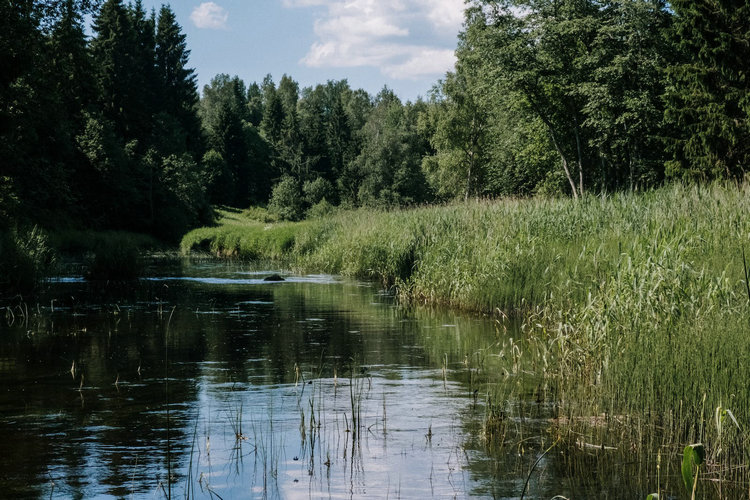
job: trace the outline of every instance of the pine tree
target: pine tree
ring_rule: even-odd
[[[157,82],[158,86],[157,95],[160,110],[170,115],[176,119],[184,131],[187,143],[185,147],[196,159],[202,156],[204,150],[200,120],[197,113],[198,98],[196,77],[193,69],[188,67],[190,52],[187,48],[186,37],[177,21],[174,13],[169,6],[162,6],[159,13],[156,35],[156,54]]]
[[[265,93],[264,104],[264,112],[261,124],[261,130],[264,136],[270,143],[275,145],[280,143],[282,138],[284,115],[282,100],[275,89]]]
[[[684,133],[674,144],[675,159],[669,165],[669,175],[686,178],[710,178],[721,177],[741,179],[750,165],[750,80],[747,76],[750,72],[750,1],[710,0],[675,0],[671,5],[675,12],[676,37],[680,42],[683,61],[670,68],[671,84],[667,117],[676,128]]]
[[[263,100],[261,88],[257,83],[253,82],[248,88],[247,94],[248,118],[248,122],[254,126],[259,127],[263,117]]]
[[[230,177],[223,182],[230,182],[232,187],[226,186],[216,189],[217,192],[226,193],[227,198],[216,201],[234,206],[246,206],[249,198],[249,188],[248,155],[247,144],[244,134],[242,120],[230,103],[224,102],[219,113],[219,120],[217,133],[214,138],[214,146],[226,163]]]
[[[152,120],[157,102],[156,68],[155,61],[156,56],[155,21],[153,15],[147,16],[142,4],[142,0],[138,0],[128,8],[132,32],[132,39],[129,81],[131,87],[125,112],[131,136],[142,141],[141,149],[145,149],[145,143],[152,131]]]
[[[116,130],[122,137],[132,137],[123,115],[128,107],[130,94],[137,90],[130,87],[131,74],[134,68],[132,62],[133,33],[128,13],[121,0],[108,0],[103,4],[91,27],[96,35],[92,40],[90,46],[92,58],[95,62],[94,74],[97,87],[99,106],[105,118],[115,123]]]
[[[331,173],[334,178],[338,177],[343,170],[346,163],[350,160],[351,152],[350,148],[352,138],[348,118],[344,109],[341,93],[337,93],[334,97],[328,118],[326,130],[326,143],[331,163]]]
[[[94,100],[94,83],[91,77],[92,64],[89,56],[83,24],[83,17],[74,0],[65,0],[64,9],[59,20],[53,28],[49,41],[55,82],[57,87],[57,93],[62,101],[69,117],[80,117],[82,112]]]

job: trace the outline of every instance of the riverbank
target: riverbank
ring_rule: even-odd
[[[218,226],[195,229],[182,238],[181,252],[206,251],[222,257],[282,260],[292,267],[376,280],[396,286],[401,296],[425,303],[438,303],[486,313],[583,302],[591,296],[614,289],[610,280],[626,267],[638,274],[655,261],[662,270],[679,274],[681,281],[672,285],[696,295],[714,288],[703,281],[709,276],[720,280],[723,292],[746,298],[742,261],[743,243],[749,243],[750,225],[745,216],[749,206],[748,187],[705,186],[673,186],[643,194],[620,194],[603,197],[589,197],[582,201],[541,199],[481,202],[393,211],[360,210],[340,212],[329,217],[294,223],[266,223],[243,217],[241,212],[222,212]],[[689,267],[697,276],[682,271]]]
[[[36,226],[26,228],[0,230],[0,297],[31,296],[48,277],[67,270],[66,261],[74,261],[78,268],[75,272],[100,280],[126,280],[138,278],[142,270],[142,257],[144,253],[167,249],[167,244],[145,234],[122,231],[106,231],[62,229],[47,231]]]
[[[744,382],[750,378],[749,296],[742,251],[750,242],[750,188],[730,185],[690,186],[674,185],[647,193],[589,197],[581,201],[540,199],[465,203],[392,212],[360,210],[296,224],[266,224],[236,217],[234,222],[190,232],[182,240],[183,253],[202,248],[216,254],[252,258],[283,258],[290,267],[375,279],[394,286],[403,299],[503,315],[518,312],[524,323],[524,338],[517,344],[519,369],[543,374],[568,422],[595,415],[625,415],[640,422],[616,438],[641,446],[645,429],[651,429],[648,439],[660,439],[677,447],[700,441],[707,445],[710,462],[742,466],[725,474],[747,478],[749,434],[744,426],[750,419],[750,398]],[[593,425],[587,432],[600,442],[613,439]],[[726,409],[737,419],[737,425],[727,416]]]

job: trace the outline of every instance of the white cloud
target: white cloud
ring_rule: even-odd
[[[196,27],[208,29],[227,29],[228,13],[224,8],[213,2],[203,2],[193,10],[190,17]]]
[[[457,33],[463,22],[464,4],[464,0],[422,0],[419,2],[428,12],[428,18],[435,28],[442,29],[451,30]]]
[[[464,0],[283,0],[283,5],[289,8],[322,7],[321,15],[315,20],[314,29],[317,39],[300,63],[312,67],[347,67],[370,66],[378,67],[385,76],[397,79],[409,79],[431,76],[439,76],[452,69],[455,62],[454,52],[457,34],[463,19]]]
[[[427,76],[436,75],[442,75],[447,71],[454,67],[456,60],[454,50],[450,49],[436,49],[425,47],[414,47],[410,50],[404,52],[408,57],[403,63],[389,64],[384,65],[382,69],[383,73],[392,78],[397,79],[414,79]]]

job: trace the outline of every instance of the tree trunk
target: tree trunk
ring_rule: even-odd
[[[572,192],[574,199],[578,199],[578,194],[575,183],[572,177],[569,169],[567,160],[564,153],[560,147],[555,135],[550,126],[548,124],[548,131],[553,142],[553,144],[561,159],[563,169],[570,184]]]
[[[570,184],[574,199],[578,199],[579,195],[576,186],[569,169],[567,160],[563,151],[560,146],[556,136],[551,122],[545,114],[543,108],[537,104],[531,92],[524,92],[535,112],[544,123],[553,142],[553,144],[561,159],[563,169]],[[583,192],[582,187],[582,171],[579,172],[581,187],[581,196]],[[579,169],[580,171],[580,161],[579,163]]]
[[[582,197],[584,192],[583,185],[583,164],[582,149],[577,118],[576,114],[574,112],[573,116],[574,128],[574,132],[576,140],[578,163],[579,185],[579,192]]]

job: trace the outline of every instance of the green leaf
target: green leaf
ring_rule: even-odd
[[[694,481],[693,468],[702,465],[705,459],[705,448],[703,444],[698,443],[685,446],[681,468],[682,476],[686,488],[690,491]]]
[[[646,500],[659,500],[659,498],[660,498],[658,493],[652,493],[647,496]]]

